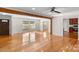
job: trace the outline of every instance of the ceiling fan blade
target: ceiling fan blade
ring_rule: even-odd
[[[53,12],[60,13],[62,12],[56,11]]]

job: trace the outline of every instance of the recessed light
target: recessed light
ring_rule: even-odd
[[[35,10],[37,8],[32,8],[32,10]]]

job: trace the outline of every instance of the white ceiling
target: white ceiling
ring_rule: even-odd
[[[39,15],[51,17],[55,15],[58,15],[58,13],[51,13],[50,11],[52,7],[6,7],[6,8],[14,10],[16,10],[29,13]],[[61,13],[61,14],[65,13],[69,13],[74,11],[78,11],[79,9],[79,7],[56,7],[56,9],[54,10],[62,12]],[[32,10],[32,8],[35,8],[35,10]]]

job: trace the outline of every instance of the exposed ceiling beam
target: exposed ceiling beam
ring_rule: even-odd
[[[26,15],[36,17],[44,18],[51,19],[50,17],[38,15],[33,14],[29,13],[23,12],[16,10],[18,11],[14,10],[13,10],[5,8],[0,8],[0,12],[10,13],[13,14]]]

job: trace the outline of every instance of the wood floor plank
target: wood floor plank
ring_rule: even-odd
[[[51,35],[50,34],[46,32],[47,34],[46,35],[48,36],[45,37],[44,38],[42,33],[44,32],[35,32],[35,41],[32,42],[28,41],[29,42],[25,41],[24,43],[23,39],[23,35],[22,37],[23,33],[19,34],[19,33],[14,34],[16,35],[10,36],[0,36],[0,52],[72,52],[73,51],[74,52],[79,51],[79,46],[78,39],[72,38],[70,38],[70,37],[66,35],[63,37],[62,37]],[[73,33],[72,35],[74,35]]]

